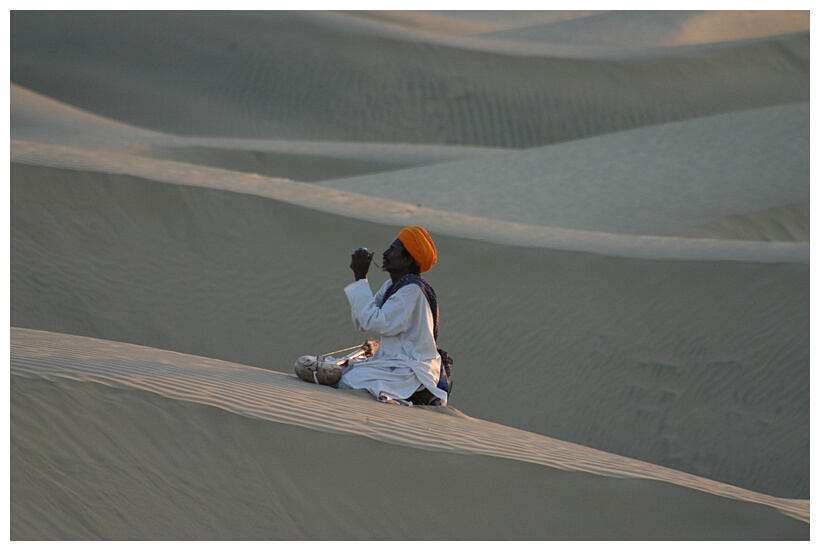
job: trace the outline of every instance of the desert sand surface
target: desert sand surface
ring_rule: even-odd
[[[385,408],[363,391],[340,391],[306,384],[290,376],[257,368],[122,343],[22,329],[12,329],[12,406],[18,418],[11,450],[21,462],[12,479],[12,491],[31,496],[12,510],[12,523],[35,538],[130,539],[134,538],[313,539],[417,539],[418,524],[426,525],[426,539],[646,539],[683,538],[722,539],[795,538],[808,531],[808,502],[780,499],[466,416],[445,408]],[[31,522],[45,511],[53,512],[47,522]]]
[[[11,539],[576,540],[809,539],[809,318],[809,12],[12,12],[11,22],[10,155]],[[436,241],[440,262],[424,277],[435,287],[443,313],[439,344],[455,358],[453,392],[446,408],[408,408],[381,404],[362,392],[340,391],[300,382],[291,371],[296,357],[350,347],[365,338],[354,330],[342,288],[350,281],[350,252],[361,245],[379,253],[405,225],[424,225]],[[374,290],[388,277],[374,268],[369,277]]]

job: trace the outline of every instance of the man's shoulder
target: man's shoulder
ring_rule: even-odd
[[[413,301],[426,300],[426,298],[423,290],[421,284],[414,281],[407,283],[398,289],[394,294]]]

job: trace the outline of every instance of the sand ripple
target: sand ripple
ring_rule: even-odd
[[[388,538],[371,527],[392,526],[391,539],[419,539],[407,524],[431,526],[433,538],[631,539],[807,538],[808,500],[810,489],[810,31],[808,11],[490,12],[11,12],[11,134],[12,534],[32,538]],[[380,252],[403,225],[424,224],[435,238],[441,259],[429,276],[441,299],[443,345],[457,360],[452,408],[434,411],[385,408],[366,395],[315,388],[289,376],[294,358],[358,343],[341,288],[349,279],[349,252],[362,245]],[[305,459],[333,457],[348,478]],[[424,469],[452,474],[448,492]],[[331,511],[323,525],[310,522],[318,511]],[[449,511],[453,532],[441,522],[440,509]],[[407,476],[381,469],[383,458]],[[386,275],[372,271],[375,287]]]
[[[125,344],[31,330],[13,328],[11,346],[12,376],[101,384],[122,389],[147,391],[175,400],[190,401],[226,410],[239,415],[310,428],[314,430],[352,434],[394,444],[454,453],[479,454],[538,464],[563,470],[579,471],[606,476],[657,480],[747,502],[763,504],[805,521],[809,519],[809,501],[779,499],[645,463],[467,417],[450,408],[441,413],[435,409],[388,407],[369,399],[358,392],[342,392],[306,384],[297,378],[237,364]]]

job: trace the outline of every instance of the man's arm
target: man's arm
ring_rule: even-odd
[[[416,302],[420,299],[426,301],[418,287],[414,285],[408,285],[397,292],[380,308],[376,303],[367,281],[357,281],[346,286],[344,290],[350,303],[352,316],[357,329],[367,332],[373,332],[383,336],[389,336],[398,334],[406,330],[411,322],[410,315]]]

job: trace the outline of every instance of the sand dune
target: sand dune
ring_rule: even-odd
[[[270,140],[184,136],[154,132],[99,116],[54,100],[12,83],[11,90],[11,111],[12,139],[47,144],[70,143],[73,147],[102,148],[109,152],[130,154],[287,178],[302,181],[324,180],[356,175],[390,171],[413,166],[428,165],[505,151],[504,149],[460,146],[333,142]]]
[[[512,538],[541,539],[703,539],[803,539],[808,534],[808,502],[777,499],[635,461],[470,418],[450,408],[385,408],[359,392],[337,391],[305,384],[296,378],[236,364],[67,335],[12,329],[13,452],[21,459],[12,470],[12,492],[37,492],[37,496],[12,515],[12,538],[155,538],[412,539],[419,526],[429,526],[423,536],[432,539]],[[83,522],[89,500],[113,492],[110,509],[93,513],[94,523]],[[402,465],[409,475],[396,477],[390,468],[361,468],[375,452],[383,464]],[[539,503],[526,512],[508,508],[509,500]],[[471,500],[480,500],[482,507],[470,507]]]
[[[808,539],[810,369],[809,29],[807,12],[392,12],[388,13],[284,12],[12,12],[10,133],[12,389],[12,538],[19,539]],[[314,387],[291,377],[294,358],[359,343],[341,288],[350,280],[349,253],[358,245],[380,251],[407,224],[425,225],[435,238],[441,261],[428,275],[443,308],[441,343],[456,359],[451,407],[431,410],[386,407],[361,394]],[[399,476],[374,459],[385,458],[407,468]],[[454,473],[452,479],[423,478],[429,472]],[[315,523],[316,512],[334,512],[326,523]],[[387,276],[373,270],[374,289]]]
[[[325,187],[486,218],[534,225],[637,235],[674,235],[731,216],[777,208],[808,200],[809,108],[807,103],[766,108],[675,123],[519,152],[452,146],[411,146],[194,138],[150,132],[104,119],[49,100],[22,88],[12,86],[12,137],[17,140],[115,148],[139,155],[258,174],[271,174],[301,181],[321,181]],[[504,202],[493,201],[496,188],[504,186]],[[199,176],[188,181],[202,181],[208,178]],[[797,240],[807,241],[806,231]],[[376,173],[367,179],[359,176]]]
[[[735,12],[719,11],[666,10],[662,11],[622,11],[594,13],[557,21],[549,21],[527,25],[481,33],[486,37],[581,46],[598,46],[601,52],[649,50],[669,46],[682,46],[700,44],[712,44],[785,34],[803,32],[809,27],[808,13],[799,11],[755,11]]]
[[[783,259],[775,248],[793,243],[751,243],[760,257],[754,262],[726,262],[744,242],[670,239],[696,247],[688,261],[591,255],[587,252],[474,241],[435,234],[444,262],[430,278],[439,289],[445,314],[445,343],[461,366],[455,405],[472,415],[665,464],[755,489],[787,486],[794,492],[808,483],[805,472],[781,470],[774,458],[783,455],[807,465],[808,351],[808,265],[799,257]],[[284,371],[303,353],[334,350],[362,338],[353,333],[340,287],[347,281],[346,252],[361,244],[377,247],[398,229],[304,207],[327,205],[323,188],[283,181],[281,195],[299,195],[302,206],[218,187],[243,182],[239,175],[227,173],[209,181],[202,176],[215,170],[157,164],[160,175],[186,175],[200,185],[172,185],[150,178],[96,172],[87,165],[70,169],[15,163],[12,167],[12,250],[12,324],[167,348]],[[539,365],[510,365],[510,347],[538,360]],[[710,260],[708,244],[723,244],[731,255]],[[716,454],[727,442],[726,421],[731,418],[731,452]],[[398,211],[391,222],[399,226],[417,213]],[[276,182],[249,178],[263,192]],[[483,289],[494,289],[494,300],[479,301]],[[713,388],[713,378],[732,382]],[[532,376],[544,379],[544,385],[531,385]],[[374,286],[385,276],[373,273]]]
[[[376,141],[398,143],[437,143],[507,147],[530,147],[638,127],[737,110],[809,100],[808,28],[801,34],[656,58],[639,57],[614,60],[571,59],[564,56],[518,56],[429,43],[393,33],[366,34],[362,18],[318,12],[261,17],[208,13],[74,13],[16,13],[12,22],[12,81],[40,93],[111,118],[155,130],[199,135],[259,138]]]
[[[323,186],[495,219],[582,230],[640,235],[671,235],[730,215],[762,210],[808,200],[809,138],[809,107],[807,103],[728,114],[624,132],[481,159],[471,159],[442,166],[431,166],[368,177],[322,182]],[[498,189],[504,189],[505,201],[493,201]]]

